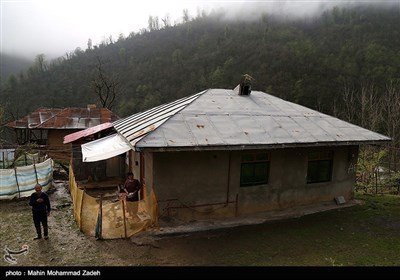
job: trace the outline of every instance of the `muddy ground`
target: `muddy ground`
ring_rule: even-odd
[[[400,266],[400,196],[359,196],[365,203],[344,209],[328,211],[298,218],[272,222],[256,225],[208,231],[181,236],[172,236],[154,239],[136,237],[127,239],[109,240],[100,240],[84,236],[76,225],[72,212],[72,205],[66,183],[61,182],[49,195],[52,205],[52,213],[49,218],[49,240],[32,240],[36,235],[27,198],[8,201],[0,201],[0,238],[3,255],[0,262],[2,266],[338,266],[367,266],[371,265]],[[6,249],[14,251],[23,251],[27,244],[29,249],[20,254],[14,255],[14,263],[5,257]]]

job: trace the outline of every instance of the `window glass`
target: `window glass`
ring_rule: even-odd
[[[241,169],[240,186],[245,187],[259,185],[268,183],[269,171],[269,165],[270,165],[268,153],[265,152],[261,153],[250,153],[242,155]]]
[[[332,170],[333,160],[333,153],[330,151],[325,151],[321,152],[310,152],[308,156],[307,182],[307,183],[311,183],[326,182],[331,181]]]

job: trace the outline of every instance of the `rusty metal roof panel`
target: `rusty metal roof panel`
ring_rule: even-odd
[[[46,108],[41,108],[19,120],[14,121],[7,124],[8,127],[17,128],[42,129],[84,129],[101,124],[102,123],[117,121],[119,117],[106,108],[66,108],[62,109]]]
[[[99,116],[100,119],[105,120],[103,119],[108,119],[112,122],[118,120],[118,117],[109,110],[99,110],[98,114],[97,112],[95,113],[99,115]],[[95,116],[91,115],[92,118]]]
[[[189,149],[206,149],[210,147],[240,147],[257,146],[314,145],[324,143],[328,145],[381,141],[390,141],[390,138],[322,113],[259,91],[252,91],[249,96],[240,96],[234,90],[216,89],[211,89],[177,101],[162,105],[147,111],[140,113],[114,123],[115,128],[135,147],[141,149],[149,148],[154,149],[182,148]]]
[[[39,125],[49,120],[62,111],[62,109],[52,108],[40,108],[28,115],[18,120],[13,121],[8,123],[6,126],[13,128],[35,128]]]
[[[88,111],[86,108],[65,108],[62,113],[60,113],[59,117],[77,118],[86,118],[89,116]]]

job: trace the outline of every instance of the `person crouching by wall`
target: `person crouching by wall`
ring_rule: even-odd
[[[35,184],[35,192],[31,194],[29,205],[32,206],[32,212],[34,224],[38,236],[34,238],[34,240],[42,238],[41,225],[43,226],[44,235],[44,239],[48,239],[48,220],[47,218],[50,213],[50,203],[48,195],[42,191],[42,186],[39,184]]]

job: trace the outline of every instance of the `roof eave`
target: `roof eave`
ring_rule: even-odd
[[[363,141],[354,141],[332,142],[324,142],[302,143],[287,143],[265,144],[259,144],[237,145],[219,145],[197,146],[179,146],[157,147],[142,147],[135,145],[135,150],[140,152],[144,151],[149,152],[167,152],[190,151],[204,151],[227,150],[246,150],[269,149],[296,148],[300,148],[330,146],[343,146],[366,145],[381,145],[385,143],[388,143],[392,140],[367,140]]]

